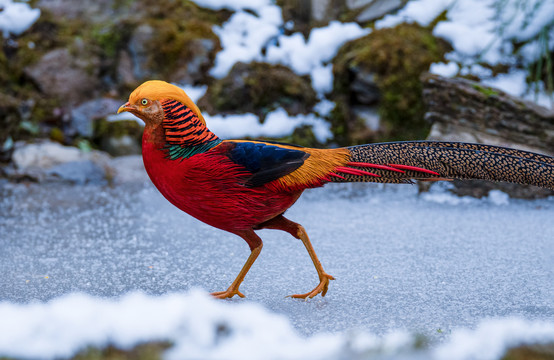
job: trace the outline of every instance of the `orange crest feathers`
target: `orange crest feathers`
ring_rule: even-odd
[[[164,81],[156,80],[151,80],[143,83],[132,92],[129,98],[129,102],[132,104],[144,98],[151,100],[156,100],[160,101],[164,99],[172,99],[180,102],[192,110],[205,125],[205,121],[199,109],[183,90],[180,88]]]

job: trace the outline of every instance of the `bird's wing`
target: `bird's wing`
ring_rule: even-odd
[[[247,174],[244,178],[243,186],[256,187],[268,184],[280,190],[291,191],[301,190],[310,187],[322,186],[326,182],[331,181],[329,174],[333,169],[348,162],[349,152],[345,149],[315,149],[286,144],[271,142],[230,140],[226,140],[218,147],[231,161],[245,170]]]
[[[350,160],[346,165],[336,169],[337,176],[333,177],[333,182],[354,181],[365,181],[389,183],[404,183],[414,179],[433,181],[453,179],[479,179],[512,182],[522,184],[529,184],[554,189],[554,158],[546,155],[502,147],[487,145],[452,142],[412,141],[374,144],[354,146],[347,148],[351,152]]]

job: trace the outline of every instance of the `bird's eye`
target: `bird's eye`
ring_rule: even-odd
[[[148,100],[146,99],[142,99],[141,102],[142,105],[144,106],[148,105]]]

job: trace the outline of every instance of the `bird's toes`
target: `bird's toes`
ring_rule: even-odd
[[[234,290],[229,290],[217,292],[212,292],[211,295],[216,298],[221,299],[225,299],[234,297],[236,295],[244,299],[245,295],[241,293],[238,289]]]

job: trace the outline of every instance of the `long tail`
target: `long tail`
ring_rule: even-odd
[[[371,144],[347,147],[351,154],[350,161],[347,165],[336,168],[330,179],[334,182],[356,181],[390,183],[410,183],[412,179],[431,181],[459,179],[479,179],[511,182],[521,184],[529,184],[547,188],[554,189],[554,157],[503,147],[477,144],[450,142],[414,141]]]

